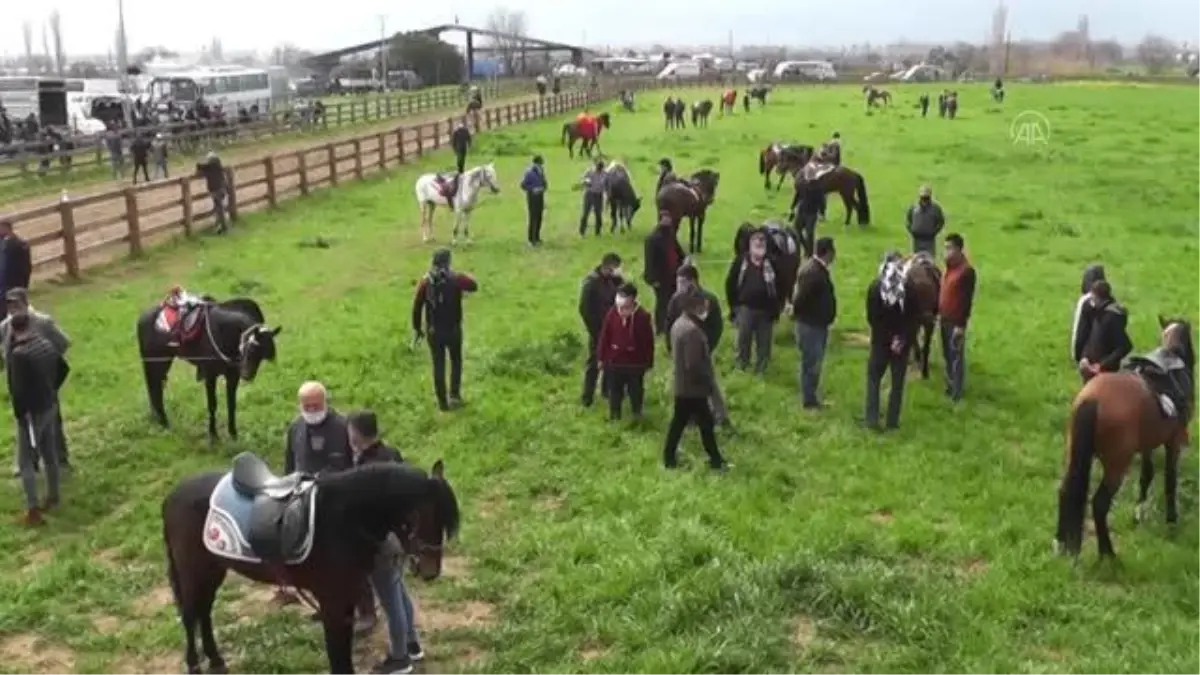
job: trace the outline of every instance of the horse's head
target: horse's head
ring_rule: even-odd
[[[412,509],[401,528],[401,537],[406,551],[410,557],[410,565],[416,573],[426,580],[436,579],[440,575],[445,542],[456,537],[460,523],[460,512],[456,496],[444,475],[444,463],[440,458],[434,464],[426,481],[424,498],[418,501],[416,508]]]
[[[498,179],[496,170],[493,163],[489,162],[488,164],[478,167],[472,171],[468,181],[477,189],[484,186],[488,187],[494,195],[500,192]]]
[[[1161,344],[1162,348],[1180,358],[1185,364],[1189,371],[1194,372],[1195,368],[1195,353],[1193,344],[1191,323],[1186,320],[1179,318],[1167,318],[1160,315],[1158,319],[1161,330]]]
[[[611,127],[611,120],[610,116],[608,112],[603,112],[596,116],[599,127],[602,128],[607,129]]]
[[[251,326],[242,333],[239,345],[240,375],[243,380],[251,382],[255,379],[258,370],[263,361],[274,361],[276,357],[276,344],[275,339],[282,331],[282,327],[271,328],[264,324],[258,323]]]
[[[692,182],[702,190],[707,204],[711,204],[715,199],[720,177],[719,172],[707,169],[703,169],[692,174]]]

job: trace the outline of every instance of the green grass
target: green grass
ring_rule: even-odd
[[[183,638],[165,592],[158,504],[173,483],[190,472],[221,467],[240,449],[260,452],[277,466],[298,383],[314,377],[327,382],[340,410],[369,406],[379,411],[387,438],[421,466],[443,456],[467,515],[446,579],[413,585],[435,670],[673,672],[1195,672],[1198,656],[1196,455],[1186,454],[1179,492],[1184,521],[1173,536],[1162,522],[1160,478],[1155,483],[1156,518],[1136,531],[1131,524],[1136,478],[1128,480],[1111,517],[1122,567],[1098,564],[1091,538],[1079,566],[1050,555],[1067,404],[1079,384],[1066,355],[1070,316],[1084,264],[1101,259],[1127,307],[1137,349],[1153,346],[1156,313],[1197,315],[1197,194],[1195,90],[1185,88],[1012,86],[1004,110],[989,108],[983,85],[961,88],[962,117],[953,122],[915,117],[907,88],[892,111],[864,116],[856,87],[778,91],[767,108],[695,131],[664,134],[653,93],[637,115],[618,115],[604,148],[628,161],[644,194],[663,155],[683,170],[717,167],[723,176],[701,265],[704,283],[720,290],[735,225],[781,214],[789,196],[764,192],[754,168],[758,147],[776,138],[816,142],[841,130],[846,163],[867,175],[875,219],[867,231],[822,225],[840,244],[835,273],[841,308],[822,385],[834,406],[818,418],[798,409],[790,325],[778,327],[774,359],[764,380],[732,370],[730,336],[719,347],[718,367],[740,434],[720,441],[736,469],[722,478],[704,471],[693,431],[685,437],[686,470],[668,475],[658,465],[669,407],[669,363],[663,353],[649,381],[646,426],[607,423],[604,411],[578,407],[584,341],[575,308],[579,280],[610,248],[624,254],[629,272],[641,273],[641,239],[652,218],[648,208],[634,235],[580,240],[575,231],[579,196],[567,190],[586,165],[567,160],[554,121],[490,132],[475,155],[496,158],[506,194],[487,200],[474,219],[475,246],[455,252],[455,268],[476,274],[482,290],[467,303],[465,409],[447,416],[434,408],[427,353],[408,349],[410,296],[433,248],[420,244],[411,187],[417,172],[447,166],[446,157],[245,218],[232,236],[170,247],[74,286],[40,291],[34,303],[54,313],[75,339],[65,412],[78,471],[49,527],[36,532],[0,527],[0,649],[4,670],[49,672],[179,667]],[[884,249],[905,247],[902,211],[920,183],[931,182],[954,231],[963,232],[981,281],[971,336],[967,401],[952,410],[938,383],[910,380],[901,431],[878,437],[858,430],[866,354],[854,338],[864,330],[863,293]],[[241,392],[241,442],[205,447],[203,393],[187,368],[176,368],[168,391],[171,431],[151,427],[134,349],[132,319],[176,283],[220,296],[252,294],[283,327],[280,359]],[[238,672],[319,672],[326,668],[319,631],[296,612],[269,611],[243,586],[224,590],[218,602],[218,640]],[[534,152],[544,153],[551,184],[544,250],[526,249],[519,173]],[[1038,110],[1053,124],[1046,146],[1012,145],[1009,123],[1021,110]],[[0,506],[15,516],[21,503],[15,483]],[[303,246],[319,235],[333,242],[328,250]],[[57,649],[28,652],[32,635]],[[438,237],[447,239],[447,214],[439,214]]]

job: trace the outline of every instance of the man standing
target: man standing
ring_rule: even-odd
[[[814,253],[815,230],[817,223],[825,208],[825,196],[824,191],[817,181],[802,181],[796,185],[796,189],[791,209],[794,214],[794,222],[800,241],[799,241],[804,257],[812,257]]]
[[[609,310],[613,307],[619,289],[624,282],[621,267],[621,259],[617,254],[609,252],[603,257],[601,263],[586,276],[581,285],[578,311],[588,334],[588,354],[586,363],[581,402],[585,408],[593,404],[597,380],[601,377],[597,357],[598,341],[602,327]],[[608,383],[606,378],[600,382],[602,396],[608,397]]]
[[[1115,299],[1108,281],[1100,280],[1093,283],[1089,302],[1085,304],[1080,321],[1081,330],[1076,338],[1075,355],[1078,360],[1080,373],[1085,383],[1101,372],[1116,372],[1120,367],[1122,361],[1132,350],[1133,345],[1127,333],[1127,311]]]
[[[1095,282],[1101,280],[1107,280],[1104,265],[1097,263],[1087,265],[1082,275],[1080,296],[1077,301],[1073,317],[1071,337],[1069,345],[1072,362],[1077,364],[1080,358],[1080,349],[1076,347],[1079,334],[1083,329],[1081,320],[1084,316],[1084,309],[1089,306],[1092,299],[1091,289]]]
[[[30,247],[27,242],[15,234],[12,221],[0,217],[0,292],[16,288],[27,289],[31,280],[32,264]]]
[[[830,327],[837,315],[836,295],[830,272],[835,256],[834,240],[829,237],[822,237],[815,243],[815,255],[807,260],[798,272],[794,296],[792,300],[796,341],[801,356],[799,382],[802,401],[804,409],[815,410],[823,407],[817,393]]]
[[[435,391],[439,409],[445,411],[461,407],[463,295],[478,291],[478,283],[469,275],[457,273],[450,269],[451,253],[448,249],[441,249],[433,254],[431,269],[418,283],[412,307],[412,326],[416,341],[427,335],[422,329],[422,317],[428,330],[427,340],[431,350]],[[449,396],[447,396],[446,375],[446,361],[448,356],[450,364]]]
[[[765,233],[758,231],[751,235],[747,253],[736,257],[730,267],[725,283],[727,300],[731,309],[730,319],[737,326],[736,349],[736,366],[743,371],[749,366],[752,344],[756,353],[755,374],[763,375],[770,358],[774,324],[779,314],[780,304],[777,285],[778,281],[772,264],[766,257],[767,243]]]
[[[113,180],[118,180],[122,178],[124,162],[122,139],[120,133],[114,124],[110,124],[108,129],[104,136],[104,143],[108,151]]]
[[[583,202],[579,228],[580,237],[586,235],[588,215],[594,214],[596,236],[601,235],[603,202],[606,186],[606,175],[603,159],[596,159],[592,168],[585,173],[581,181],[583,188]]]
[[[59,385],[65,381],[69,368],[65,359],[65,354],[70,345],[69,338],[61,330],[52,317],[36,310],[29,303],[26,288],[10,288],[5,295],[8,316],[0,323],[0,354],[3,360],[2,365],[8,363],[12,349],[12,338],[11,321],[13,316],[23,314],[28,316],[31,330],[48,341],[62,359],[60,366],[65,370],[58,378]],[[69,456],[62,419],[60,402],[56,390],[55,411],[56,436],[59,442],[59,465],[64,470],[70,470]],[[17,469],[18,475],[20,468],[18,463]]]
[[[867,367],[867,387],[864,426],[873,430],[879,430],[880,388],[884,374],[890,372],[891,382],[885,425],[889,430],[898,428],[902,404],[909,351],[914,342],[918,321],[915,301],[905,299],[915,294],[905,277],[898,255],[889,255],[881,267],[877,278],[868,286],[866,302],[867,321],[870,328],[870,351]]]
[[[650,314],[637,304],[637,288],[631,283],[624,283],[616,295],[614,306],[606,313],[598,341],[596,358],[604,370],[610,407],[610,420],[618,420],[621,416],[621,409],[624,397],[628,395],[634,420],[641,419],[643,413],[644,393],[644,378],[647,371],[653,367],[654,357],[654,331]]]
[[[964,241],[961,235],[952,232],[944,240],[946,269],[942,278],[938,306],[940,336],[945,367],[946,395],[953,401],[958,402],[963,394],[965,375],[965,342],[968,323],[971,315],[976,285],[976,273],[964,253]]]
[[[912,239],[912,253],[927,253],[931,255],[936,255],[936,239],[946,224],[943,211],[939,204],[932,200],[932,192],[929,185],[922,185],[919,190],[917,203],[912,205],[906,213],[906,227]]]
[[[658,227],[646,237],[644,247],[644,269],[643,278],[654,290],[655,300],[654,315],[656,331],[665,334],[670,328],[666,321],[666,309],[675,291],[676,274],[684,258],[684,252],[676,237],[676,233],[670,214],[666,212],[661,212]]]
[[[322,382],[310,381],[302,384],[298,391],[299,414],[289,425],[286,433],[284,467],[285,473],[302,472],[313,476],[328,471],[338,471],[350,468],[352,457],[348,442],[346,419],[329,406],[327,391]]]
[[[224,233],[227,229],[226,204],[227,189],[225,172],[222,164],[215,152],[211,151],[206,154],[205,160],[196,165],[196,173],[204,178],[213,206],[213,213],[216,224],[217,233]]]
[[[667,310],[667,325],[673,326],[683,313],[683,306],[689,295],[699,293],[708,303],[709,312],[705,319],[703,327],[711,353],[715,354],[724,330],[724,317],[718,297],[700,285],[698,268],[686,260],[677,273],[677,290],[670,300]],[[731,426],[727,408],[719,382],[714,370],[713,389],[710,401],[716,423],[721,426]],[[666,345],[669,353],[671,347],[669,337]]]
[[[169,151],[163,133],[159,132],[155,136],[152,146],[152,152],[156,168],[155,175],[155,179],[165,179],[169,178]]]
[[[148,168],[151,149],[151,143],[146,133],[138,132],[134,138],[130,145],[130,151],[133,161],[133,184],[137,184],[139,168],[141,171],[145,182],[150,182],[149,172]]]
[[[472,142],[472,136],[465,119],[459,121],[456,125],[451,135],[451,146],[454,152],[456,160],[457,181],[461,179],[461,175],[465,172],[465,164],[467,154]],[[456,188],[459,186],[456,181]]]
[[[703,295],[692,293],[683,298],[683,314],[670,329],[672,346],[674,407],[664,446],[663,462],[666,469],[678,468],[677,451],[683,432],[690,422],[695,422],[699,429],[702,443],[712,469],[722,471],[727,470],[727,465],[718,448],[714,428],[715,422],[708,400],[713,395],[715,378],[710,349],[703,327],[709,313],[708,304]]]
[[[526,194],[528,218],[527,239],[530,246],[540,246],[542,242],[540,236],[545,206],[544,199],[544,193],[547,187],[547,183],[543,166],[544,161],[541,155],[534,155],[531,165],[526,171],[522,179],[521,188]]]
[[[921,113],[922,118],[926,118],[930,103],[930,98],[927,92],[921,94],[919,98],[919,106]]]
[[[22,520],[25,526],[34,526],[43,524],[43,512],[59,505],[59,445],[56,433],[56,392],[66,371],[61,364],[62,360],[51,343],[32,330],[29,314],[17,314],[12,317],[9,327],[11,334],[11,351],[8,357],[8,388],[18,433],[18,452],[22,484],[26,499],[26,510]],[[40,455],[47,479],[47,499],[39,505],[34,465],[35,455]]]

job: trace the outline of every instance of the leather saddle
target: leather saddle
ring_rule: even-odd
[[[1131,357],[1123,368],[1141,376],[1158,400],[1160,411],[1168,418],[1190,419],[1190,394],[1194,387],[1192,376],[1183,360],[1174,354],[1160,347],[1148,353]]]
[[[448,200],[453,199],[456,193],[458,184],[456,172],[437,173],[438,188],[442,196]]]
[[[208,311],[208,302],[202,302],[195,306],[188,308],[168,305],[161,308],[156,322],[159,332],[178,335],[181,343],[190,342],[199,335]]]
[[[234,459],[233,468],[219,483],[212,496],[205,531],[205,546],[213,553],[242,561],[284,565],[299,564],[306,559],[312,547],[315,524],[317,488],[314,477],[299,472],[284,476],[276,476],[260,457],[244,451]]]

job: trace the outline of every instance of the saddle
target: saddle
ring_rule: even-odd
[[[232,470],[221,479],[212,495],[204,530],[204,546],[215,555],[244,562],[280,565],[296,565],[306,560],[312,548],[315,525],[317,488],[314,477],[300,473],[277,477],[258,456],[244,451],[235,458]]]
[[[941,284],[942,272],[933,256],[929,252],[922,251],[916,253],[904,263],[903,270],[904,275],[907,279],[911,270],[916,267],[926,267],[930,269],[939,285]]]
[[[817,180],[835,169],[837,165],[826,162],[821,158],[814,157],[802,168],[801,172],[802,180],[810,182]]]
[[[179,307],[169,304],[162,306],[156,320],[156,328],[162,333],[170,335],[177,335],[181,345],[192,341],[200,335],[204,320],[207,315],[208,303],[201,303],[192,307]]]
[[[1194,386],[1191,375],[1182,359],[1170,352],[1160,347],[1149,353],[1131,357],[1122,369],[1138,374],[1154,394],[1164,417],[1171,419],[1189,420],[1191,415],[1189,396]]]
[[[449,201],[453,199],[456,194],[458,185],[457,176],[457,172],[445,172],[436,175],[437,186],[440,194]]]

